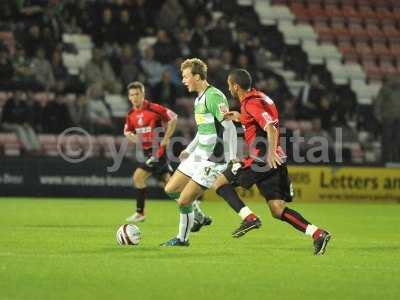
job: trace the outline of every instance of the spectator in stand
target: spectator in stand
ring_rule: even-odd
[[[157,33],[157,41],[154,45],[153,47],[154,51],[154,56],[155,60],[156,60],[163,64],[167,64],[172,62],[173,61],[178,57],[179,51],[175,43],[172,42],[170,37],[166,30],[160,29]]]
[[[189,44],[190,40],[190,33],[189,29],[185,28],[183,29],[182,29],[177,33],[178,51],[180,52],[179,55],[181,57],[191,57],[192,55],[192,49],[191,49]]]
[[[139,38],[139,34],[136,29],[134,24],[132,23],[131,18],[130,12],[127,8],[120,10],[118,24],[117,28],[118,32],[117,37],[117,42],[121,45],[125,43],[136,44]]]
[[[26,118],[26,123],[27,123],[33,128],[35,132],[40,133],[44,132],[43,131],[43,126],[44,108],[47,103],[47,101],[37,101],[35,98],[35,93],[38,91],[32,90],[28,90],[27,92],[26,103],[27,107]],[[44,99],[47,100],[48,96]]]
[[[47,133],[58,134],[65,130],[67,128],[71,126],[71,122],[67,106],[65,103],[64,96],[60,94],[56,95],[54,100],[48,102],[43,111],[43,125],[42,123],[43,132]]]
[[[171,74],[169,70],[164,70],[162,74],[162,78],[161,81],[152,88],[152,98],[156,100],[156,103],[158,103],[169,108],[174,108],[177,96],[177,88],[173,83],[171,78]]]
[[[54,76],[50,62],[46,59],[45,52],[46,51],[42,48],[38,48],[36,52],[36,56],[33,58],[32,63],[32,68],[35,79],[37,81],[43,86],[44,86],[46,90],[49,90],[55,86],[55,80]]]
[[[317,115],[317,110],[322,96],[325,92],[324,88],[321,84],[319,78],[316,74],[312,74],[309,83],[307,82],[301,89],[298,96],[297,101],[297,105],[298,117],[301,118],[308,119],[313,117]]]
[[[208,31],[208,34],[210,38],[210,46],[215,47],[224,47],[231,48],[233,44],[233,40],[231,28],[230,30],[228,20],[227,18],[223,16],[218,19],[216,26]]]
[[[16,134],[19,140],[27,154],[39,154],[41,148],[40,143],[35,132],[32,127],[27,121],[29,121],[30,116],[28,113],[28,108],[26,102],[26,94],[19,90],[14,92],[14,96],[8,99],[3,108],[1,123],[2,130],[13,132]]]
[[[92,52],[92,59],[88,62],[83,70],[83,75],[85,83],[89,86],[96,84],[101,84],[102,88],[112,93],[119,93],[121,90],[121,85],[119,81],[118,81],[110,64],[104,57],[102,49],[98,48],[94,48]]]
[[[145,76],[142,71],[139,67],[136,59],[137,55],[135,55],[136,50],[130,44],[126,44],[122,47],[120,56],[117,59],[115,66],[117,70],[118,77],[121,79],[123,86],[127,86],[131,82],[139,79],[144,81]]]
[[[67,106],[69,113],[70,118],[73,125],[74,126],[80,127],[86,130],[90,130],[91,128],[90,124],[89,105],[89,100],[85,94],[78,94],[76,100],[72,102],[69,102]]]
[[[33,71],[31,64],[31,59],[26,56],[24,48],[20,47],[17,47],[16,53],[13,58],[13,66],[15,71],[14,80],[17,84],[24,85],[30,87],[38,86],[39,84],[35,79]]]
[[[320,117],[321,121],[321,128],[329,132],[331,130],[332,124],[332,116],[334,115],[334,111],[331,105],[331,95],[325,94],[323,94],[320,100],[320,102],[318,106],[318,116]]]
[[[333,150],[334,144],[332,136],[326,131],[321,127],[321,120],[318,118],[313,118],[311,122],[312,126],[311,130],[305,132],[303,136],[305,141],[300,146],[301,152],[307,160],[311,163],[319,163],[324,162],[329,163],[331,158],[333,158]]]
[[[96,45],[98,46],[102,46],[105,44],[112,44],[116,42],[119,34],[118,29],[115,22],[113,17],[112,10],[109,8],[104,8],[100,22],[96,27],[96,28],[93,33],[93,39]]]
[[[101,85],[95,84],[89,88],[87,93],[89,98],[88,102],[88,111],[91,128],[92,133],[97,134],[101,134],[105,133],[110,134],[115,133],[115,129],[113,124],[110,110],[104,99],[104,92]]]
[[[67,24],[73,22],[71,18],[76,18],[77,27],[83,32],[89,34],[96,30],[95,24],[98,24],[94,7],[94,3],[90,2],[86,0],[80,0],[76,1],[72,1],[65,4],[65,10],[64,8],[63,13],[64,20],[67,20]],[[70,33],[76,33],[75,31]]]
[[[31,58],[35,55],[36,49],[42,45],[43,41],[40,30],[40,27],[36,24],[34,24],[30,26],[29,25],[27,33],[24,34],[26,35],[21,38],[23,38],[22,43],[24,49],[25,49],[27,57]]]
[[[250,60],[248,56],[244,53],[240,53],[237,57],[236,64],[237,68],[244,69],[248,71],[252,76],[256,81],[259,78],[257,69],[252,65],[250,65]]]
[[[243,30],[239,30],[237,33],[237,39],[232,48],[232,52],[234,56],[234,61],[237,61],[240,54],[244,54],[248,57],[249,63],[249,64],[253,65],[255,61],[254,56],[254,52],[253,54],[254,48],[251,40],[249,37],[249,33]]]
[[[54,76],[55,82],[55,90],[58,92],[64,91],[65,88],[67,84],[69,77],[68,71],[67,70],[63,63],[62,58],[61,51],[57,50],[53,52],[51,63],[52,71]]]
[[[229,93],[228,87],[226,83],[226,79],[232,69],[233,56],[232,52],[228,49],[224,49],[222,52],[220,62],[221,60],[221,63],[214,74],[213,79],[214,77],[214,84],[226,95],[230,94]]]
[[[132,19],[136,29],[137,27],[137,31],[141,33],[141,35],[154,35],[155,33],[153,21],[154,19],[154,13],[152,13],[156,10],[149,9],[154,2],[159,2],[157,1],[136,0],[134,8],[131,11],[133,12]]]
[[[162,6],[160,11],[156,22],[158,28],[162,28],[168,31],[172,31],[176,25],[179,18],[183,13],[183,10],[178,0],[166,0]]]
[[[164,68],[162,64],[154,59],[154,51],[152,47],[149,47],[144,50],[144,54],[142,60],[141,58],[140,64],[145,73],[147,77],[148,82],[152,87],[156,84],[161,81],[161,75]]]
[[[8,89],[10,84],[12,83],[12,79],[14,75],[14,67],[12,63],[8,53],[5,49],[1,49],[0,52],[0,89]]]
[[[375,114],[382,126],[382,158],[383,162],[391,162],[400,163],[400,78],[393,78],[383,85],[375,101],[374,106]]]
[[[207,18],[205,14],[198,14],[195,18],[195,22],[194,27],[192,30],[192,34],[190,42],[190,46],[196,56],[203,56],[207,53],[206,52],[205,48],[209,45],[209,36],[207,33]]]

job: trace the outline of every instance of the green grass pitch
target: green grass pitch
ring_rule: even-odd
[[[178,211],[173,201],[147,201],[147,221],[139,225],[142,232],[142,243],[138,246],[118,246],[115,239],[115,233],[118,227],[132,211],[134,201],[118,200],[50,199],[0,199],[0,299],[139,299],[325,299],[400,299],[400,204],[343,203],[339,204],[293,203],[292,207],[297,209],[313,223],[322,225],[331,231],[333,237],[324,256],[312,256],[312,239],[301,234],[285,223],[272,219],[263,202],[248,202],[249,206],[263,219],[263,227],[237,240],[230,236],[231,231],[240,223],[239,217],[222,201],[203,203],[203,209],[214,218],[215,223],[190,236],[191,246],[187,248],[160,248],[159,244],[175,235],[178,227]]]

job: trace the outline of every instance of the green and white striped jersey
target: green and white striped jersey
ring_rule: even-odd
[[[222,139],[223,129],[222,125],[220,124],[223,120],[223,113],[229,111],[229,105],[226,96],[218,89],[212,86],[208,86],[208,88],[200,95],[195,100],[194,109],[194,113],[197,126],[198,140],[197,148],[210,154],[210,159],[216,162],[221,162],[225,161]]]

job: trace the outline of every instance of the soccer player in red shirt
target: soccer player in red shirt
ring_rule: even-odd
[[[239,213],[244,205],[232,186],[238,185],[249,189],[254,183],[267,202],[272,216],[290,224],[295,228],[312,237],[314,241],[314,254],[320,255],[324,253],[331,236],[328,232],[312,224],[296,211],[286,206],[286,202],[291,202],[293,197],[293,189],[288,174],[286,163],[286,156],[279,143],[279,125],[278,112],[273,101],[263,93],[251,88],[252,81],[250,73],[243,69],[236,69],[231,72],[228,77],[229,90],[233,97],[240,101],[240,112],[226,112],[224,118],[242,123],[245,130],[245,140],[249,148],[249,155],[240,162],[231,164],[218,178],[214,186],[218,194],[223,198]],[[244,220],[238,229],[234,231],[233,236],[240,237],[250,230],[259,227],[260,222],[254,214]]]
[[[134,143],[140,142],[147,161],[139,163],[133,175],[133,183],[137,190],[137,206],[136,213],[126,219],[130,222],[139,222],[145,220],[144,210],[146,195],[146,181],[151,175],[155,175],[166,183],[169,179],[173,171],[168,162],[166,152],[166,148],[175,129],[177,120],[177,115],[169,109],[161,105],[150,102],[144,98],[145,90],[144,85],[140,82],[132,82],[127,86],[128,93],[128,97],[133,107],[127,115],[124,130],[124,134],[128,140]],[[157,141],[159,130],[163,128],[163,124],[167,124],[164,135],[161,141]]]

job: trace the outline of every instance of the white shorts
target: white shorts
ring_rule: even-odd
[[[188,176],[194,181],[203,187],[210,188],[213,184],[218,176],[226,169],[228,163],[216,163],[205,159],[200,157],[193,152],[189,156],[188,158],[181,162],[178,168],[179,171]]]

